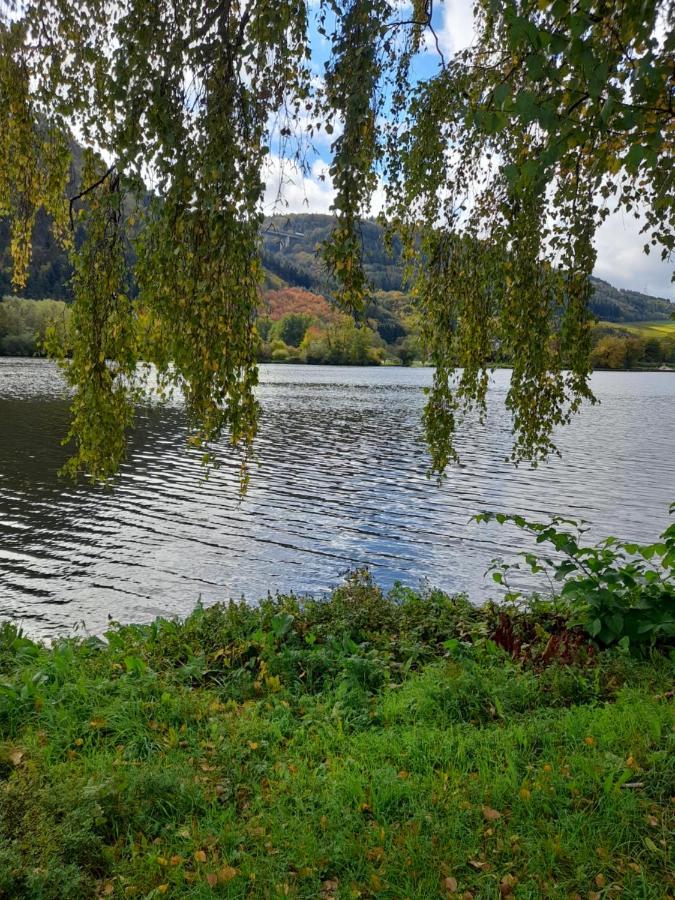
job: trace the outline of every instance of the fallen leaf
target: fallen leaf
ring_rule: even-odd
[[[596,742],[595,743],[595,739],[591,736],[588,736],[584,738],[584,743],[588,746],[594,746]]]
[[[172,866],[176,866],[180,864],[182,861],[182,857],[178,855],[175,855],[170,858],[170,863]]]
[[[500,895],[503,897],[507,897],[511,895],[518,881],[518,880],[513,874],[508,874],[501,880],[500,887]]]
[[[207,859],[206,853],[202,850],[197,850],[194,855],[196,861],[201,863],[205,863]]]
[[[489,868],[489,864],[488,862],[475,859],[473,860],[469,860],[468,863],[470,865],[475,869],[479,871]]]
[[[601,888],[606,885],[606,880],[605,876],[601,873],[596,875],[594,880],[597,887]]]
[[[103,886],[102,893],[105,896],[110,896],[114,891],[114,885],[109,882]]]
[[[398,777],[401,779],[406,779],[410,777],[410,773],[408,771],[404,770],[400,770],[398,773]]]
[[[89,721],[90,726],[97,729],[105,727],[107,721],[103,718],[95,718]]]
[[[22,760],[24,755],[23,751],[15,750],[8,755],[10,760],[14,766],[19,766]]]
[[[249,740],[248,745],[251,750],[257,750],[259,747],[259,743],[254,741],[250,741]]]
[[[168,893],[169,885],[170,884],[166,883],[162,884],[157,887],[157,891],[162,894]]]
[[[501,813],[493,809],[483,806],[482,810],[484,818],[488,821],[495,821],[501,818]]]
[[[216,888],[218,881],[218,876],[214,873],[208,873],[206,877],[207,882],[211,888]]]
[[[218,879],[221,883],[225,883],[230,881],[235,878],[238,873],[237,869],[231,866],[225,866],[218,872]]]
[[[444,886],[447,893],[452,894],[456,893],[458,888],[458,884],[457,880],[453,877],[446,877],[444,881]]]

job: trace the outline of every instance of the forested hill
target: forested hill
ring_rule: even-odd
[[[648,321],[669,320],[675,309],[675,305],[665,298],[658,298],[635,291],[615,288],[606,281],[596,278],[591,278],[594,294],[591,304],[594,314],[601,320],[612,322],[622,322],[626,323]]]
[[[331,288],[316,251],[319,244],[328,239],[333,221],[330,216],[317,214],[279,215],[266,220],[263,229],[263,260],[266,272],[267,289],[304,288],[318,294],[330,294]],[[38,299],[68,299],[71,270],[65,254],[51,236],[46,217],[40,214],[35,228],[33,257],[28,284],[23,296]],[[599,319],[611,322],[630,322],[668,320],[675,308],[668,300],[649,296],[635,291],[618,289],[599,279],[593,278],[594,292],[591,309]],[[404,287],[399,245],[395,240],[390,252],[385,245],[383,229],[374,221],[363,221],[362,232],[365,269],[374,290],[374,302],[383,302],[382,294],[397,294],[395,306],[400,309]],[[0,220],[0,297],[12,293],[9,258],[9,233],[6,221]]]
[[[323,294],[330,288],[316,253],[317,246],[328,238],[333,222],[331,216],[315,214],[297,214],[274,217],[266,220],[263,233],[264,245],[263,257],[266,270],[286,285],[301,287]],[[593,278],[594,296],[591,304],[594,314],[601,320],[613,322],[628,322],[668,320],[675,308],[667,299],[654,297],[635,291],[616,288],[601,279]],[[386,249],[383,230],[375,221],[365,221],[362,226],[362,235],[365,269],[375,292],[403,291],[403,270],[400,259],[400,247],[395,240],[390,252]]]

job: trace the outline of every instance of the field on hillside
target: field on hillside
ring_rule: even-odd
[[[603,322],[601,324],[609,327],[618,328],[645,339],[656,338],[660,340],[669,338],[675,340],[675,320],[671,321],[662,321],[631,323],[632,324]]]

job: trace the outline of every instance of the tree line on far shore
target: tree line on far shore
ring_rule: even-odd
[[[391,292],[374,295],[363,322],[358,322],[336,310],[323,296],[298,288],[265,291],[257,324],[260,339],[259,358],[260,362],[348,365],[419,365],[428,361],[414,316],[406,308],[405,294]],[[623,326],[613,323],[599,323],[593,328],[591,360],[595,369],[644,369],[675,366],[675,322],[665,322],[652,325]],[[43,355],[48,328],[55,328],[62,334],[67,333],[71,307],[63,301],[46,299],[40,301],[7,296],[0,304],[0,356],[27,357]],[[508,365],[511,361],[495,344],[492,362],[497,365]],[[139,328],[139,341],[143,339]]]

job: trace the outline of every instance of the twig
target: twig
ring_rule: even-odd
[[[73,207],[75,202],[85,196],[93,190],[98,187],[112,174],[115,169],[115,164],[109,168],[99,180],[84,190],[70,198],[69,199],[69,215],[71,232],[74,230]]]

